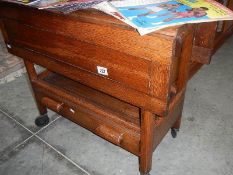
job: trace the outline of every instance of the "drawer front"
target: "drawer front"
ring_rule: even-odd
[[[5,24],[6,30],[7,28],[9,38],[11,43],[19,47],[24,47],[49,56],[51,59],[55,59],[60,61],[85,70],[116,81],[124,84],[132,88],[145,93],[149,93],[149,69],[150,61],[145,59],[140,58],[130,55],[102,46],[97,45],[76,39],[68,37],[31,27],[32,26],[25,25],[12,20],[8,20]],[[99,69],[98,71],[98,67],[106,68],[105,76]]]
[[[135,154],[135,155],[139,155],[139,147],[140,133],[136,132],[133,130],[127,127],[123,127],[122,124],[111,120],[102,115],[98,116],[99,115],[94,115],[92,111],[87,111],[86,109],[82,109],[80,106],[76,106],[76,105],[69,102],[69,104],[62,102],[53,97],[52,96],[52,95],[48,93],[47,95],[42,93],[38,89],[38,93],[42,94],[42,98],[40,99],[43,105],[63,116],[71,120],[81,126],[87,129],[114,144],[124,148],[125,149]]]

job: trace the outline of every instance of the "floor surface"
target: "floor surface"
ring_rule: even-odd
[[[138,161],[137,157],[107,142],[88,131],[50,111],[49,114],[51,121],[45,128],[39,128],[34,125],[34,120],[38,113],[31,92],[26,75],[12,82],[6,84],[0,85],[0,175],[106,175],[138,175]],[[153,168],[151,175],[233,175],[233,36],[225,44],[213,57],[212,63],[199,71],[188,84],[181,128],[177,138],[173,139],[169,132],[154,153],[153,158]]]

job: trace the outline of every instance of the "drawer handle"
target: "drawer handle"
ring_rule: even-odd
[[[96,128],[96,133],[101,136],[108,140],[109,141],[115,144],[120,146],[121,142],[122,142],[124,133],[120,133],[115,130],[104,125],[102,125]]]
[[[43,104],[52,110],[56,112],[60,112],[63,106],[63,103],[60,102],[60,103],[53,100],[47,97],[43,97],[41,101],[42,103]]]

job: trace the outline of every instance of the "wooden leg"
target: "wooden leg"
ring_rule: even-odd
[[[181,122],[181,117],[179,117],[172,127],[171,130],[171,134],[173,138],[176,138],[177,136],[177,132],[179,131]]]
[[[47,110],[46,106],[41,103],[41,99],[40,94],[36,93],[35,92],[35,96],[34,94],[36,102],[38,110],[39,110],[40,115],[44,115],[47,114]]]
[[[173,125],[172,128],[179,130],[180,129],[182,114],[183,110],[184,98],[183,96],[183,100],[181,102],[177,116],[179,116]]]
[[[179,130],[181,125],[181,121],[183,108],[184,99],[183,99],[180,105],[179,112],[178,111],[178,116],[179,116],[171,128],[171,134],[173,138],[176,138],[177,134],[177,133]]]
[[[35,99],[40,116],[36,118],[35,123],[37,126],[41,127],[47,125],[49,123],[49,119],[47,114],[47,110],[46,106],[41,103],[41,95],[35,91],[34,87],[33,87],[32,83],[31,83],[34,94]],[[32,82],[34,78],[35,79],[37,78],[37,74],[33,63],[24,59],[24,61],[28,74],[30,82]]]
[[[139,168],[141,175],[146,175],[150,172],[152,164],[153,145],[154,123],[154,118],[152,113],[148,111],[144,110],[142,110],[141,113],[141,131],[140,150],[140,154],[139,161],[140,165]]]
[[[180,129],[181,121],[181,117],[179,117],[172,127],[173,128],[179,130]]]

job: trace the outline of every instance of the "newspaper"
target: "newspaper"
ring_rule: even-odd
[[[103,0],[75,0],[71,2],[69,2],[56,4],[50,5],[52,6],[47,6],[46,9],[51,10],[59,11],[63,13],[70,13],[77,10],[90,8],[97,4],[100,4],[98,3],[105,1]],[[45,7],[41,8],[44,9],[45,9]]]
[[[41,0],[4,0],[6,1],[20,4],[28,5],[32,5],[39,2]]]
[[[115,9],[124,20],[122,21],[127,21],[126,23],[136,28],[141,35],[143,35],[166,27],[178,25],[186,23],[195,23],[215,21],[228,20],[233,20],[233,12],[224,6],[217,2],[212,0],[126,0],[122,1],[113,1],[109,2]]]
[[[81,7],[85,8],[87,5],[91,4],[95,5],[105,0],[41,0],[40,3],[36,4],[36,7],[40,9],[44,9],[55,8],[63,10],[66,9],[70,8],[72,9],[79,8],[83,8]],[[65,7],[64,9],[61,7]]]
[[[107,1],[105,0],[3,0],[6,1],[14,3],[18,3],[31,6],[40,9],[46,9],[55,11],[59,11],[63,13],[69,13],[77,10],[90,8],[97,4],[101,3],[99,2]]]
[[[92,7],[93,8],[103,12],[116,18],[122,21],[135,28],[137,27],[132,23],[125,17],[120,14],[115,7],[114,7],[108,2],[102,2]]]

